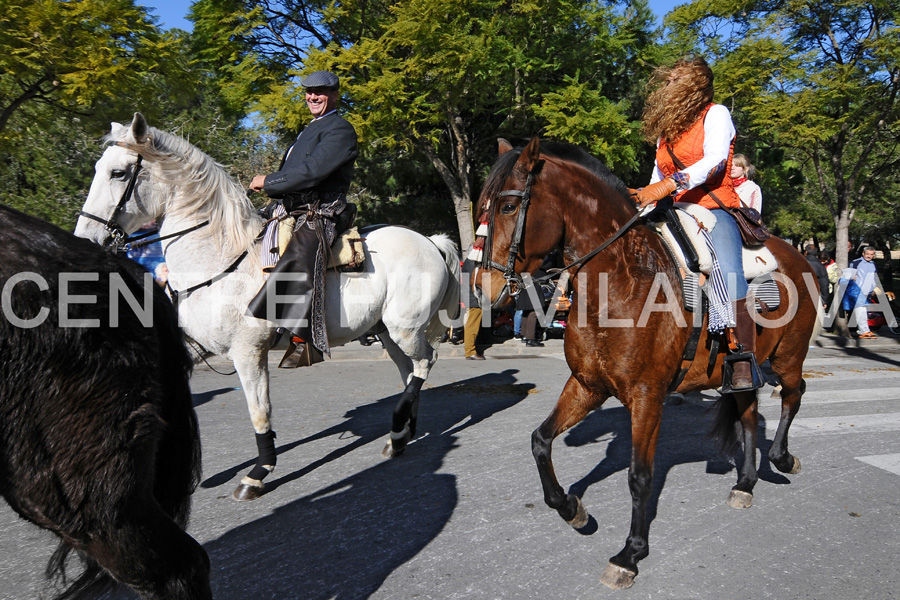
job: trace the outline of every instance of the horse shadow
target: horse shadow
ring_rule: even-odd
[[[675,405],[665,404],[654,462],[652,490],[647,509],[650,524],[656,517],[659,499],[670,469],[682,464],[706,462],[706,474],[725,475],[734,471],[742,456],[738,451],[733,456],[723,452],[709,435],[714,417],[712,407],[698,404],[704,399],[697,394],[689,394],[690,401]],[[588,473],[570,486],[569,493],[582,497],[591,486],[620,471],[626,471],[630,466],[632,452],[631,421],[629,412],[622,405],[594,411],[567,433],[564,442],[567,446],[579,447],[608,441],[606,457]],[[766,424],[764,416],[760,413],[757,434],[757,447],[762,456],[757,467],[760,480],[776,484],[789,484],[790,480],[774,470],[766,455],[773,442],[765,438]],[[579,532],[591,535],[597,530],[593,523]],[[731,485],[737,482],[736,476]]]
[[[456,475],[439,472],[448,454],[458,446],[458,433],[524,400],[534,385],[516,382],[517,370],[511,369],[421,391],[421,402],[429,409],[420,416],[418,437],[401,457],[385,461],[277,508],[264,517],[235,528],[204,545],[214,566],[213,591],[217,598],[253,597],[259,593],[261,576],[265,577],[266,597],[318,600],[366,598],[376,591],[394,570],[411,559],[433,540],[447,524],[458,503]],[[273,488],[298,478],[361,445],[385,437],[385,424],[399,395],[348,411],[346,422],[281,447],[283,451],[318,437],[351,433],[359,438],[353,443],[271,483]],[[263,539],[267,552],[258,552]]]
[[[266,482],[267,494],[286,483],[299,479],[312,471],[380,438],[386,440],[393,410],[399,401],[401,394],[395,394],[373,403],[352,409],[344,415],[345,421],[303,438],[290,442],[276,444],[276,454],[280,456],[304,444],[333,436],[341,438],[355,438],[352,442],[312,462],[301,469]],[[494,373],[434,388],[424,388],[420,393],[420,404],[424,409],[424,414],[420,411],[418,438],[423,438],[422,424],[444,421],[440,415],[448,410],[447,403],[439,400],[449,394],[455,398],[477,394],[478,390],[506,390],[515,395],[523,395],[516,402],[520,401],[535,385],[516,382],[515,375],[519,370],[509,369],[498,374]],[[223,470],[209,477],[200,483],[200,488],[213,488],[225,484],[255,464],[257,459],[253,458]],[[481,414],[481,410],[476,410],[459,418],[468,418],[466,426],[472,426],[494,413]],[[454,416],[460,410],[467,410],[467,403],[463,402],[460,406],[451,405],[449,409]],[[214,396],[229,391],[233,388],[225,388],[206,393]],[[195,406],[199,405],[197,399],[206,394],[195,394]],[[415,447],[418,442],[415,438],[408,446]]]
[[[213,390],[211,390],[199,393],[192,394],[192,404],[195,409],[211,401],[218,396],[230,393],[236,389],[233,387],[226,387]]]

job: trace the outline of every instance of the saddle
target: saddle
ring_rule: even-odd
[[[337,237],[331,246],[326,265],[328,269],[334,268],[342,272],[358,272],[363,270],[365,265],[365,255],[361,244],[365,238],[361,237],[357,227],[353,226]],[[283,254],[286,247],[291,238],[295,222],[294,218],[290,217],[278,223],[278,239],[279,257]]]
[[[709,232],[716,226],[716,217],[707,209],[699,205],[690,203],[675,203],[671,208],[660,211],[655,220],[649,223],[658,232],[677,264],[682,280],[685,309],[694,312],[702,310],[702,295],[701,290],[712,267],[712,256],[700,231],[705,228]],[[763,312],[776,309],[780,303],[780,296],[775,279],[769,276],[778,266],[776,257],[764,246],[752,248],[744,245],[742,254],[744,274],[750,285],[750,295],[755,297],[757,310]]]

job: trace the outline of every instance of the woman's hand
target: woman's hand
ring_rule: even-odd
[[[670,195],[676,191],[677,186],[674,180],[670,178],[665,179],[634,191],[633,192],[633,197],[639,209],[664,198]]]

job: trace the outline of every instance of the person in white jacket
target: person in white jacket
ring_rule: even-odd
[[[756,174],[756,169],[750,162],[745,155],[736,153],[733,157],[731,172],[731,176],[734,187],[740,198],[743,204],[762,213],[762,195],[760,187],[753,180]]]

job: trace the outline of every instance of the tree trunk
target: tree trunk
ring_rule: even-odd
[[[465,255],[474,243],[474,229],[472,209],[472,205],[468,198],[454,198],[455,209],[460,238],[460,249]]]
[[[426,142],[416,144],[416,148],[429,159],[438,172],[450,191],[459,230],[460,250],[464,253],[468,252],[475,240],[472,211],[473,194],[472,187],[472,169],[470,164],[467,137],[461,118],[457,117],[451,117],[449,131],[452,150],[450,159],[452,163],[452,167],[440,157],[432,146]]]
[[[840,212],[834,217],[835,227],[836,244],[835,255],[835,261],[842,270],[847,268],[849,262],[848,255],[849,226],[851,219],[851,212],[845,199],[839,202],[841,208]],[[842,315],[840,312],[834,323],[836,333],[842,337],[849,338],[850,334],[848,323],[849,315]]]

